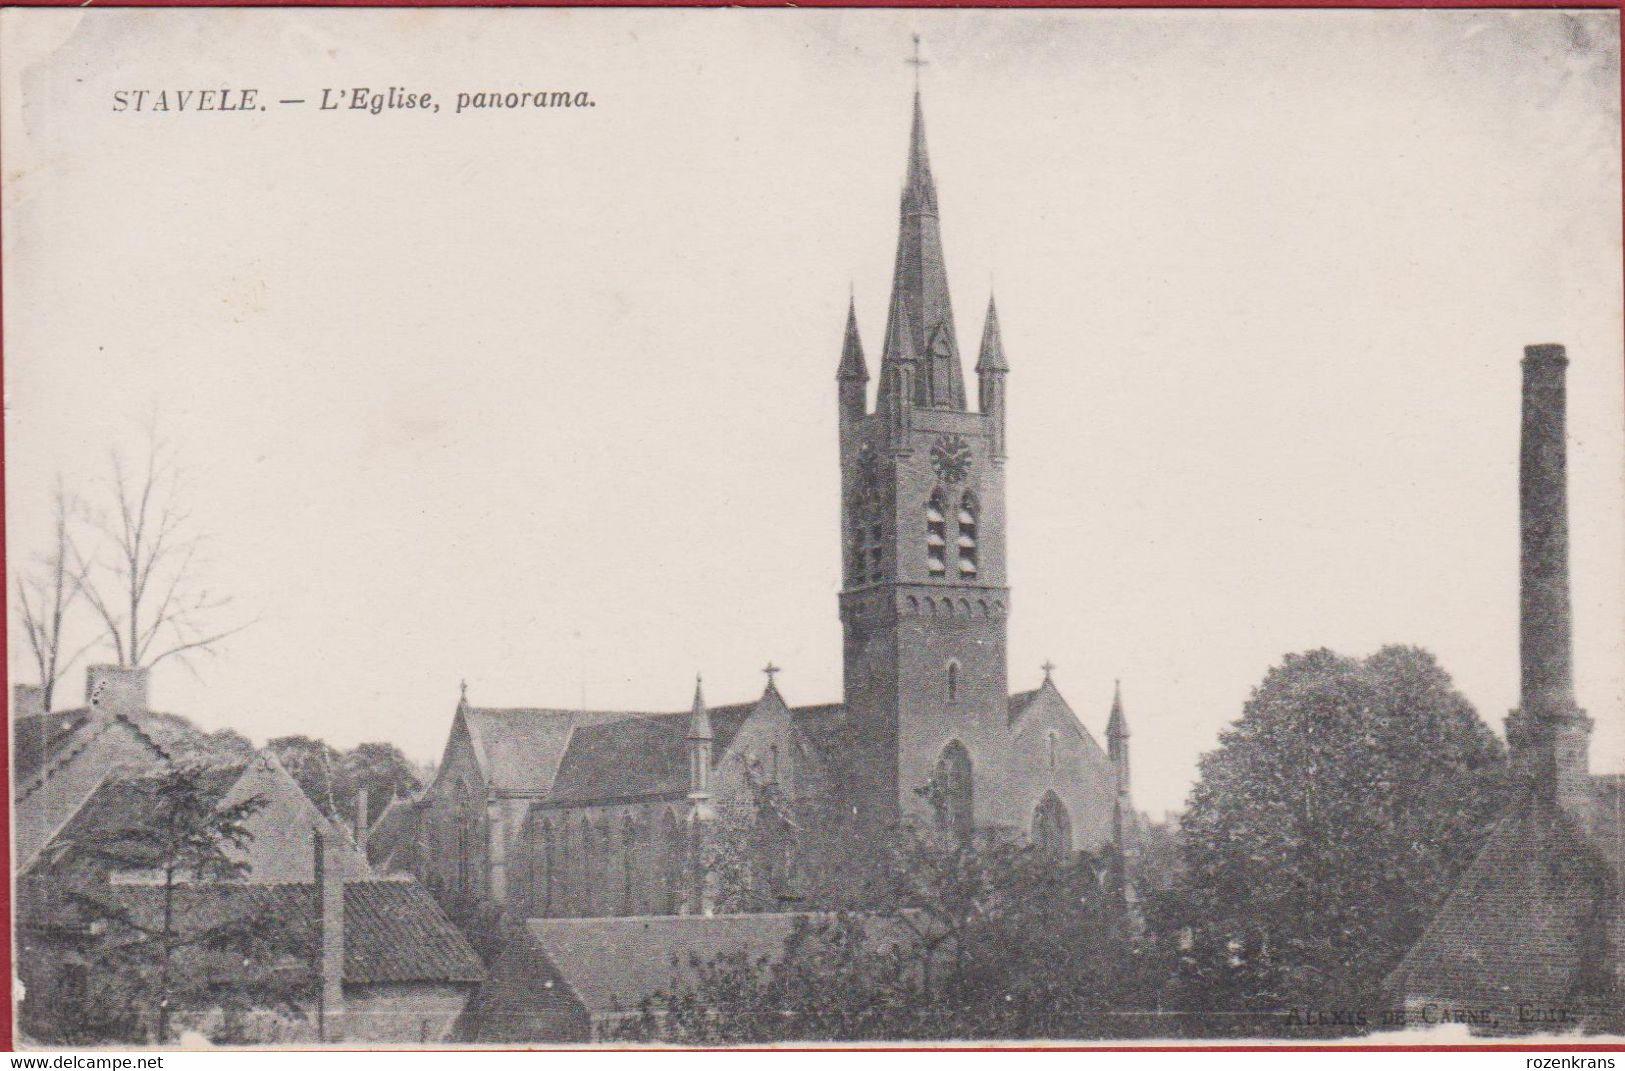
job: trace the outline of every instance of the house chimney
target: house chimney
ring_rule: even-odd
[[[357,851],[365,858],[367,854],[368,831],[370,827],[369,816],[369,794],[366,785],[361,785],[358,789],[355,807],[354,826],[354,840]]]
[[[113,665],[91,665],[86,670],[86,706],[105,717],[136,716],[147,713],[148,673],[147,668]]]
[[[1556,803],[1584,822],[1590,803],[1588,745],[1592,722],[1576,705],[1573,686],[1566,463],[1566,354],[1562,345],[1531,345],[1524,350],[1520,468],[1520,707],[1507,718],[1507,734],[1514,772],[1539,799]]]
[[[43,687],[35,684],[14,684],[13,692],[12,717],[18,719],[48,713],[45,708]]]
[[[326,1044],[344,1040],[344,1009],[343,976],[345,954],[343,870],[338,855],[338,834],[318,826],[313,831],[315,861],[314,886],[319,934],[316,963],[320,983],[317,1010],[318,1040]]]

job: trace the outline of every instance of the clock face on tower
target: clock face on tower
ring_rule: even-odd
[[[971,460],[971,451],[964,439],[956,435],[948,435],[939,438],[931,449],[931,462],[938,476],[945,482],[951,484],[956,483],[964,479],[968,472]]]

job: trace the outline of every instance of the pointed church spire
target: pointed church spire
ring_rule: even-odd
[[[1114,697],[1111,708],[1107,729],[1108,739],[1126,739],[1129,735],[1123,708],[1121,693],[1120,679],[1114,683]]]
[[[703,740],[710,741],[714,736],[708,714],[708,710],[703,695],[701,676],[697,674],[689,730],[686,738],[691,741]]]
[[[909,360],[911,350],[919,365],[913,379],[911,405],[965,410],[966,402],[941,240],[936,191],[929,163],[921,99],[917,90],[915,95],[906,176],[900,204],[900,230],[882,367]],[[900,345],[905,335],[910,346]]]
[[[837,378],[843,381],[867,382],[869,378],[855,315],[855,297],[849,297],[849,308],[841,357]]]
[[[1124,712],[1119,681],[1115,682],[1113,701],[1107,727],[1108,757],[1115,771],[1120,804],[1132,821],[1131,783],[1129,733]]]
[[[700,675],[696,673],[696,684],[686,740],[688,750],[690,783],[688,796],[690,801],[690,821],[709,820],[713,815],[711,804],[711,775],[714,736],[703,694]]]
[[[974,370],[980,375],[995,372],[1008,372],[1008,368],[1002,348],[1002,342],[994,297],[990,294],[978,360]]]
[[[936,192],[931,172],[925,132],[921,95],[917,85],[914,96],[907,172],[904,189],[904,211],[929,212],[935,214],[937,210]]]

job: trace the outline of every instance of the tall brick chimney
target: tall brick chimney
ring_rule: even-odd
[[[1521,684],[1520,707],[1507,717],[1507,730],[1513,769],[1539,798],[1559,805],[1584,822],[1590,803],[1588,743],[1592,722],[1576,705],[1573,684],[1566,467],[1566,354],[1562,345],[1531,345],[1524,350],[1520,468],[1520,644]]]
[[[321,827],[313,829],[314,860],[315,864],[314,887],[319,932],[316,965],[320,982],[317,1012],[318,1040],[326,1044],[344,1040],[344,1014],[343,973],[345,953],[344,914],[344,876],[338,854],[340,833]]]

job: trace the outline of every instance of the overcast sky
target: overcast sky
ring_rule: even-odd
[[[392,740],[417,760],[439,757],[462,677],[477,704],[681,710],[701,669],[713,703],[755,696],[770,658],[793,704],[840,696],[835,372],[849,284],[872,362],[883,330],[909,112],[909,33],[924,35],[924,103],[962,350],[973,354],[990,285],[996,284],[1010,373],[1011,688],[1033,687],[1044,659],[1088,729],[1102,734],[1114,677],[1123,679],[1139,804],[1155,812],[1182,804],[1199,758],[1282,654],[1323,645],[1358,656],[1395,641],[1430,648],[1495,730],[1517,698],[1517,440],[1522,346],[1567,343],[1578,699],[1597,718],[1593,767],[1620,770],[1625,734],[1618,25],[1613,12],[4,11],[6,506],[12,563],[41,546],[54,474],[93,497],[111,445],[132,443],[152,409],[184,463],[193,522],[209,535],[209,581],[258,622],[215,660],[156,672],[154,705],[249,734]],[[258,87],[261,100],[311,99],[248,114],[114,113],[116,89]],[[450,114],[458,91],[586,90],[595,108]],[[317,112],[322,87],[432,91],[442,112]],[[33,676],[14,625],[10,667]]]

